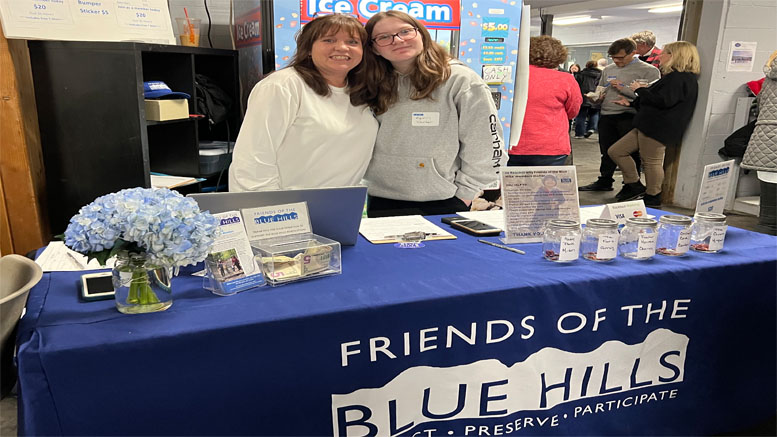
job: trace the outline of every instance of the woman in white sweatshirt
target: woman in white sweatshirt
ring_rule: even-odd
[[[363,76],[363,53],[367,45],[367,33],[356,18],[347,15],[335,14],[317,18],[305,25],[297,39],[297,50],[289,66],[271,74],[258,83],[250,93],[247,112],[238,136],[229,173],[229,191],[248,191],[345,186],[356,185],[361,181],[371,156],[377,130],[377,122],[366,104],[354,104],[353,91]]]

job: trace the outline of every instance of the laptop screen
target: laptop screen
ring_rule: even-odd
[[[343,245],[354,245],[357,241],[359,227],[366,198],[367,187],[363,186],[287,190],[225,193],[194,193],[187,196],[192,198],[198,203],[201,210],[216,213],[239,210],[257,207],[279,205],[300,202],[307,202],[313,233],[338,241]]]

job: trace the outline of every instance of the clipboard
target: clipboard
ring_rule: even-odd
[[[377,244],[398,243],[412,241],[423,241],[446,240],[456,239],[455,235],[451,234],[420,215],[413,215],[411,216],[385,217],[375,218],[363,218],[360,225],[359,231],[362,236],[373,244]]]

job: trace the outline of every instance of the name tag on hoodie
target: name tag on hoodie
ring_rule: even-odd
[[[411,114],[412,118],[412,126],[425,127],[439,126],[440,112],[417,112]]]

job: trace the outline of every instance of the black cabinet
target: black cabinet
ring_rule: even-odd
[[[136,43],[29,41],[29,46],[46,176],[49,215],[52,230],[57,233],[63,231],[69,219],[82,206],[105,194],[132,187],[150,187],[150,172],[206,177],[212,175],[200,173],[199,141],[235,141],[241,122],[239,103],[238,60],[237,51]],[[206,75],[232,98],[233,106],[227,121],[212,125],[203,117],[161,122],[146,121],[143,93],[143,81],[162,80],[173,90],[190,94],[189,107],[191,115],[198,113],[196,102],[195,74]]]

